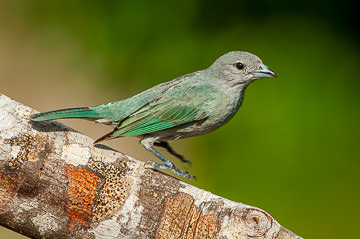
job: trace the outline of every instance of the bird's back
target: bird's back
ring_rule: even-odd
[[[95,121],[106,124],[117,125],[121,121],[125,119],[152,100],[164,93],[168,89],[178,84],[184,77],[180,77],[168,82],[163,83],[155,86],[132,97],[123,100],[97,106],[93,107],[88,107],[96,112],[102,117]]]

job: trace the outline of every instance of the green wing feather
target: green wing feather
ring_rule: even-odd
[[[215,90],[210,86],[203,86],[199,87],[193,86],[191,87],[182,87],[178,89],[174,88],[164,93],[160,96],[152,100],[147,104],[129,116],[129,118],[120,123],[117,128],[111,133],[110,137],[131,136],[136,136],[156,132],[174,127],[194,121],[201,120],[207,117],[204,107],[209,99],[209,96],[215,95],[210,93]]]

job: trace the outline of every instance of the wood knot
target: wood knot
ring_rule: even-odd
[[[244,224],[245,226],[248,230],[249,236],[261,236],[263,235],[271,228],[273,219],[264,212],[257,209],[248,209],[245,215],[244,220]]]

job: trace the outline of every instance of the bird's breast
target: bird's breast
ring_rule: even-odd
[[[236,113],[240,107],[242,103],[243,99],[243,91],[238,91],[237,94],[232,93],[228,94],[224,92],[219,92],[213,100],[208,102],[205,108],[205,112],[207,116],[204,120],[197,121],[190,124],[187,124],[177,130],[178,133],[181,134],[181,138],[190,137],[206,134],[211,132],[219,128],[228,122]]]

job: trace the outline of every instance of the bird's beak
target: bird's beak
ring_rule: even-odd
[[[261,63],[259,69],[257,69],[253,71],[252,70],[252,75],[256,78],[272,78],[277,77],[277,76],[274,71],[273,71],[269,68],[266,66],[262,64]]]

